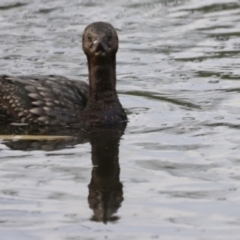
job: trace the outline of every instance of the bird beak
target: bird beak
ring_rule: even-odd
[[[93,46],[92,51],[95,52],[95,55],[100,55],[105,56],[109,48],[109,47],[108,43],[104,40],[96,40],[93,42]]]

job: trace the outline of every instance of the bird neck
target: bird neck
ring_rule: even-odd
[[[116,66],[115,55],[112,59],[108,58],[92,59],[88,59],[89,75],[89,98],[86,106],[84,110],[84,114],[85,122],[89,125],[112,125],[126,122],[127,118],[125,113],[120,102],[119,101],[116,90]]]
[[[110,92],[114,95],[116,95],[116,60],[115,56],[111,58],[94,59],[88,60],[89,76],[89,86],[90,90],[89,94],[89,98],[97,100],[102,98],[105,94]]]

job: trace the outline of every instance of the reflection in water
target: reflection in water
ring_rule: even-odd
[[[93,210],[94,214],[92,218],[93,221],[103,221],[105,224],[109,221],[116,221],[118,217],[112,215],[118,211],[119,206],[120,207],[123,200],[123,186],[119,179],[120,171],[118,155],[119,151],[119,140],[123,133],[124,129],[119,129],[119,128],[114,131],[108,131],[107,133],[104,131],[91,134],[90,140],[92,148],[92,162],[94,166],[92,172],[92,177],[91,181],[89,185],[89,194],[88,199],[90,208]]]
[[[120,145],[125,157],[120,159],[121,171],[121,180],[124,179],[124,205],[118,211],[117,215],[125,218],[115,224],[101,224],[88,220],[93,215],[96,219],[95,208],[96,199],[90,194],[90,210],[87,199],[89,182],[90,193],[104,185],[108,178],[103,164],[93,169],[93,178],[91,182],[90,144],[80,145],[91,140],[86,132],[55,133],[59,135],[75,136],[71,139],[48,141],[24,141],[6,142],[10,148],[26,150],[36,149],[50,150],[65,149],[52,154],[35,151],[30,153],[8,150],[0,143],[0,235],[0,239],[16,239],[20,240],[39,239],[93,239],[169,239],[185,240],[200,239],[224,239],[239,240],[240,192],[240,70],[239,66],[240,52],[240,0],[234,0],[118,0],[114,1],[60,0],[51,1],[43,0],[1,0],[0,5],[0,58],[1,74],[21,75],[40,74],[57,74],[81,80],[87,80],[86,59],[80,48],[81,34],[87,24],[101,20],[112,23],[118,30],[120,45],[117,62],[118,88],[120,100],[127,109],[129,120],[127,135]],[[49,131],[44,131],[38,135],[49,135]],[[112,161],[112,169],[118,169]]]
[[[50,127],[32,128],[28,126],[17,127],[7,125],[9,126],[0,126],[0,133],[1,137],[12,135],[22,135],[27,136],[25,140],[18,140],[16,141],[10,140],[3,142],[5,145],[14,150],[22,150],[24,151],[39,150],[49,151],[62,149],[72,147],[77,144],[83,143],[89,141],[92,148],[92,163],[93,165],[91,182],[88,187],[89,189],[89,195],[88,197],[89,207],[94,211],[91,220],[106,223],[109,221],[115,221],[120,218],[117,216],[113,216],[121,205],[123,198],[123,186],[119,179],[120,171],[118,154],[119,152],[119,141],[124,132],[126,125],[122,126],[103,128],[93,128],[89,130],[77,129],[70,129],[64,128],[61,130]],[[45,140],[41,141],[39,139],[45,134]],[[34,139],[26,140],[33,137],[34,135]],[[51,138],[54,135],[56,139]],[[58,140],[57,136],[61,136]],[[62,138],[64,135],[67,138]]]
[[[16,126],[7,125],[3,126],[0,126],[0,133],[1,137],[4,141],[3,143],[10,148],[14,150],[32,151],[35,150],[51,151],[63,149],[73,147],[77,144],[84,143],[88,141],[87,132],[82,129],[72,129],[64,128],[60,129],[57,127],[53,127],[43,126],[45,127],[23,126],[20,127]],[[5,140],[9,139],[9,135],[16,135],[25,136],[25,140],[21,140],[17,141],[15,139],[11,140]],[[56,139],[51,139],[52,136],[56,136]],[[42,136],[46,136],[45,139],[41,139]],[[57,136],[62,136],[58,138]],[[65,136],[67,138],[62,138]]]

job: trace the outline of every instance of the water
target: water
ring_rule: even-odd
[[[239,239],[240,205],[240,172],[240,109],[239,98],[240,86],[239,53],[240,43],[240,3],[236,0],[181,0],[164,1],[130,0],[113,1],[45,0],[2,0],[0,4],[0,59],[1,73],[16,74],[57,74],[87,80],[86,59],[81,49],[81,35],[86,25],[94,21],[103,20],[112,23],[118,31],[120,42],[118,57],[118,92],[129,117],[129,122],[124,134],[122,130],[117,130],[118,134],[101,132],[88,133],[84,132],[76,133],[58,131],[58,135],[71,135],[72,139],[44,141],[0,141],[0,229],[1,239],[7,240],[64,239],[68,240],[87,239],[202,239]],[[102,189],[105,197],[104,204],[98,196]],[[49,133],[49,129],[42,129],[38,134]],[[103,217],[104,206],[108,209]],[[104,158],[109,164],[109,169],[105,164]],[[7,129],[1,129],[2,134]]]

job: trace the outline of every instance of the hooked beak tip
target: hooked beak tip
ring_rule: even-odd
[[[100,55],[100,54],[104,56],[108,50],[109,48],[108,43],[107,43],[104,41],[98,41],[96,40],[92,43],[94,44],[93,47],[93,51],[96,55]]]

